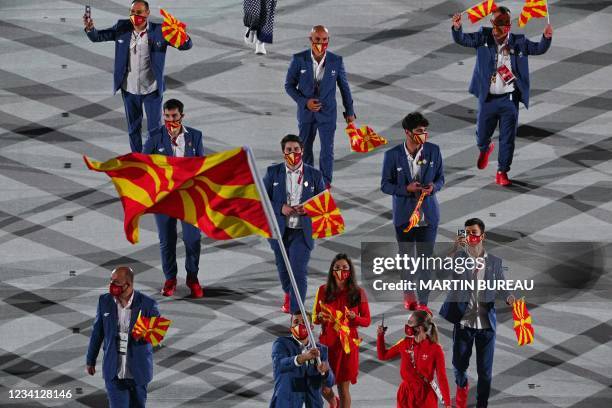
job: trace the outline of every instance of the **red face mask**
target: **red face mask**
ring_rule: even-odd
[[[300,341],[306,339],[308,336],[308,332],[305,324],[301,323],[299,324],[291,327],[290,331],[293,336]]]
[[[285,154],[284,157],[287,164],[292,167],[296,167],[297,166],[301,163],[302,159],[302,153],[300,152],[292,152],[294,153]]]
[[[171,121],[165,120],[165,126],[170,133],[174,130],[181,127],[181,121]]]
[[[466,240],[468,244],[468,245],[473,246],[478,245],[482,240],[482,235],[477,236],[471,234],[467,236]]]
[[[146,16],[136,15],[130,15],[130,19],[133,25],[136,27],[143,25],[146,22],[147,18]]]
[[[317,55],[324,54],[326,51],[328,47],[328,42],[324,43],[312,43],[312,48],[314,52],[316,52]]]
[[[422,133],[411,133],[412,136],[411,137],[413,141],[414,142],[421,145],[425,143],[427,140],[428,136],[428,132],[424,132]]]
[[[349,270],[344,270],[340,269],[338,270],[334,270],[334,273],[338,280],[343,281],[344,281],[348,280],[351,274],[351,271]]]
[[[415,327],[411,326],[407,324],[405,326],[405,333],[407,337],[411,337],[411,338],[415,337]]]
[[[109,287],[109,292],[112,296],[117,297],[118,297],[122,294],[124,290],[122,286],[111,283]]]

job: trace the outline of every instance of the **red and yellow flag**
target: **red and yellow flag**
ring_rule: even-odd
[[[377,134],[373,129],[368,126],[363,126],[360,128],[356,128],[355,124],[351,121],[345,129],[346,133],[349,137],[352,151],[362,153],[366,153],[372,151],[378,146],[387,144],[388,142],[384,137]]]
[[[491,13],[497,9],[497,6],[494,0],[485,0],[480,3],[467,10],[466,12],[470,21],[473,24],[477,22]]]
[[[339,209],[334,200],[329,189],[326,189],[325,191],[313,197],[304,203],[304,209],[307,215],[311,216],[312,222],[312,237],[316,239],[338,235],[344,232],[344,221]]]
[[[527,310],[524,299],[516,300],[513,304],[513,309],[514,329],[517,337],[518,345],[521,346],[533,343],[534,337],[534,329],[532,325],[531,315]]]
[[[408,226],[403,230],[404,234],[408,232],[417,225],[421,218],[421,212],[420,210],[423,202],[426,195],[425,193],[421,193],[421,194],[413,212],[410,217]]]
[[[208,237],[219,240],[225,240],[256,234],[268,238],[272,236],[271,229],[251,169],[247,152],[243,147],[202,157],[172,157],[161,155],[148,155],[137,153],[132,153],[103,162],[90,161],[85,155],[84,160],[90,170],[106,173],[111,179],[118,193],[124,209],[124,228],[127,239],[133,244],[139,241],[138,221],[144,213],[164,214],[184,221],[201,229]]]
[[[188,37],[186,33],[186,24],[182,22],[177,19],[172,15],[163,9],[160,9],[160,13],[163,18],[162,27],[162,34],[165,40],[173,47],[177,48],[183,45],[186,41]]]
[[[361,338],[352,338],[350,334],[349,320],[347,315],[349,310],[345,306],[345,311],[343,312],[323,303],[322,301],[319,301],[319,305],[322,313],[324,313],[328,319],[333,323],[333,329],[338,333],[339,339],[345,353],[349,354],[353,348],[357,347],[361,344],[362,340]]]
[[[545,0],[526,0],[521,13],[519,17],[518,23],[519,27],[524,27],[528,22],[532,18],[543,18],[547,16],[548,12],[547,1]]]
[[[154,317],[143,317],[140,311],[138,317],[133,327],[132,333],[132,337],[137,340],[142,338],[143,339],[155,347],[162,341],[172,321],[166,318],[153,316]]]

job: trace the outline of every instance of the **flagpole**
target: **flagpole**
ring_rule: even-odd
[[[254,177],[255,184],[261,198],[268,222],[272,230],[272,239],[276,240],[280,249],[291,283],[299,309],[303,317],[308,334],[309,341],[312,349],[316,347],[316,341],[310,325],[310,319],[309,319],[302,301],[298,287],[286,250],[282,241],[282,237],[278,223],[270,200],[257,169],[254,156],[249,146],[244,146],[247,153],[249,166]],[[317,357],[318,364],[321,364],[321,358]]]
[[[547,16],[547,24],[551,25],[550,24],[550,13],[549,4],[548,0],[546,0],[546,4],[547,8],[546,6]]]

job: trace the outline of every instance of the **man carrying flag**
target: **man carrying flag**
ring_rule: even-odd
[[[486,237],[484,222],[476,217],[465,221],[466,236],[458,235],[449,256],[459,258],[474,258],[474,269],[459,273],[453,273],[453,279],[463,279],[474,282],[474,290],[459,290],[449,292],[440,312],[441,316],[454,325],[453,332],[453,353],[452,360],[457,388],[456,399],[456,408],[466,408],[469,388],[467,372],[474,345],[476,350],[477,372],[477,408],[487,408],[491,388],[496,334],[496,316],[495,301],[498,294],[496,290],[478,290],[478,281],[486,281],[488,287],[493,286],[494,282],[506,280],[501,259],[486,252],[484,244]],[[508,305],[515,303],[515,295],[504,289],[501,294]]]
[[[153,348],[151,344],[143,339],[135,339],[130,335],[139,315],[147,317],[156,317],[160,316],[156,301],[141,292],[134,290],[134,273],[129,267],[121,266],[112,271],[108,293],[102,294],[99,298],[96,315],[93,326],[86,358],[86,369],[88,374],[93,376],[96,371],[96,362],[101,346],[104,351],[102,373],[105,382],[110,408],[140,408],[146,405],[148,383],[153,379]]]
[[[306,295],[307,285],[307,267],[314,245],[312,223],[311,218],[305,214],[304,208],[301,204],[325,190],[323,179],[321,172],[302,162],[303,142],[298,136],[289,134],[281,140],[281,146],[285,162],[268,167],[266,174],[263,179],[264,185],[272,205],[282,237],[282,244],[285,248],[295,277],[302,303]],[[281,284],[285,295],[283,305],[281,310],[286,313],[299,311],[296,295],[293,290],[285,263],[277,240],[271,238],[270,243],[275,255],[276,263]]]
[[[163,104],[164,124],[150,133],[143,150],[144,154],[158,154],[175,157],[187,157],[204,156],[202,137],[202,132],[193,128],[184,126],[182,122],[184,117],[184,106],[182,102],[176,99],[169,99]],[[176,246],[177,242],[177,219],[161,213],[155,213],[155,219],[159,236],[162,267],[165,278],[165,282],[162,289],[162,296],[172,296],[176,290],[177,280]],[[183,238],[186,255],[185,265],[186,273],[186,285],[190,288],[192,298],[203,298],[203,291],[198,279],[200,251],[201,247],[201,233],[197,227],[185,221],[181,221]]]
[[[405,142],[385,152],[382,172],[381,187],[382,192],[393,196],[393,220],[400,253],[415,257],[430,256],[433,252],[440,215],[439,206],[436,195],[444,184],[444,174],[441,151],[436,144],[427,142],[429,122],[420,112],[412,112],[403,119],[402,124],[406,138]],[[429,280],[430,271],[423,269],[412,274],[404,270],[407,274],[401,279]],[[417,300],[411,292],[404,292],[404,307],[413,311],[417,305]],[[427,305],[429,291],[418,289],[417,294],[419,303]],[[412,228],[408,228],[415,213],[420,215],[417,223]],[[426,196],[420,201],[422,195]]]
[[[493,11],[492,28],[483,27],[476,33],[462,33],[461,13],[455,14],[452,19],[452,34],[454,42],[465,47],[475,48],[477,57],[469,92],[477,97],[479,103],[476,130],[477,145],[480,151],[476,166],[481,170],[487,167],[490,155],[494,149],[491,139],[495,130],[499,126],[499,143],[498,166],[496,177],[496,184],[507,187],[512,184],[508,177],[513,157],[518,121],[518,105],[520,100],[528,109],[529,103],[530,84],[528,65],[528,56],[544,54],[551,45],[553,30],[550,24],[546,25],[543,36],[539,42],[532,42],[522,35],[511,34],[511,18],[509,8],[498,6]],[[467,13],[472,19],[472,13]]]

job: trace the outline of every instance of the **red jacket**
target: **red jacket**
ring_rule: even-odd
[[[401,355],[401,365],[400,372],[402,380],[398,394],[398,407],[438,408],[438,400],[431,386],[424,382],[417,372],[431,382],[436,374],[438,384],[444,400],[445,405],[450,406],[450,395],[445,366],[444,353],[442,347],[428,338],[418,343],[407,337],[402,339],[389,349],[386,348],[384,334],[379,334],[377,340],[377,351],[379,360],[389,360]],[[414,358],[416,365],[416,372],[409,353],[409,351],[413,346]]]

